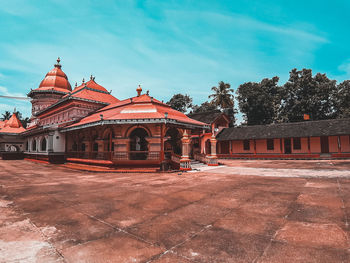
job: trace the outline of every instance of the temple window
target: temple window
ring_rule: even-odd
[[[267,139],[267,150],[274,150],[274,140],[272,139]]]
[[[93,151],[97,152],[98,150],[98,143],[95,142],[93,145]]]
[[[32,151],[36,151],[36,141],[37,140],[33,139],[32,144]]]
[[[74,142],[72,146],[72,150],[74,151],[78,151],[77,150],[78,147],[76,142]]]
[[[246,150],[250,150],[250,141],[248,140],[244,140],[243,143],[243,149]]]
[[[293,149],[298,150],[302,149],[301,148],[301,138],[299,137],[297,138],[293,138]]]
[[[41,151],[46,151],[47,145],[47,143],[46,138],[43,138],[41,142]]]

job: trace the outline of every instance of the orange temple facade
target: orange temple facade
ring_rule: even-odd
[[[32,117],[26,131],[21,134],[25,141],[25,157],[45,160],[54,163],[73,162],[122,167],[138,166],[143,167],[153,166],[166,170],[170,168],[184,170],[191,170],[191,159],[195,150],[190,136],[199,135],[210,129],[208,124],[192,119],[184,114],[173,109],[168,105],[152,97],[148,94],[143,94],[140,85],[136,90],[136,96],[121,101],[115,97],[102,86],[96,83],[95,78],[91,76],[90,80],[72,88],[65,73],[61,69],[59,58],[54,67],[45,77],[38,88],[30,91],[28,96],[32,98]],[[214,154],[212,164],[217,164]]]
[[[293,123],[234,127],[230,127],[230,117],[219,110],[187,115],[173,109],[168,105],[143,92],[141,86],[137,86],[135,96],[121,101],[96,82],[93,76],[72,88],[65,73],[61,69],[59,58],[53,69],[48,72],[38,88],[29,90],[32,106],[32,114],[29,124],[25,130],[15,114],[7,121],[0,122],[0,153],[4,159],[11,159],[17,156],[43,160],[53,163],[61,163],[68,162],[115,167],[152,167],[162,170],[174,169],[191,170],[191,160],[196,160],[211,166],[218,165],[217,158],[287,158],[296,159],[329,158],[350,158],[350,119],[342,119]]]

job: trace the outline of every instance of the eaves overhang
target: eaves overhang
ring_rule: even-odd
[[[111,120],[102,120],[94,122],[79,125],[71,127],[68,127],[60,129],[60,131],[65,132],[81,129],[91,127],[103,125],[120,124],[154,124],[158,123],[167,124],[173,124],[182,125],[191,128],[195,128],[210,129],[210,125],[198,125],[184,122],[180,122],[176,120],[172,119],[159,118],[155,118],[155,119],[133,119]]]

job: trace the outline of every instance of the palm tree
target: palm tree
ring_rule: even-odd
[[[220,81],[218,87],[212,87],[211,89],[214,93],[207,97],[212,98],[211,104],[212,103],[222,109],[234,108],[234,98],[233,94],[232,94],[234,90],[232,89],[231,88],[229,83],[225,83],[222,81]]]
[[[2,114],[2,120],[4,121],[5,120],[9,120],[12,115],[9,111],[4,111],[6,112]]]

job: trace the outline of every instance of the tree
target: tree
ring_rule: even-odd
[[[216,108],[218,107],[213,104],[209,102],[203,102],[200,106],[196,105],[193,105],[193,109],[192,113],[198,113],[212,111],[218,109]]]
[[[239,109],[244,115],[244,117],[248,125],[270,124],[278,121],[278,114],[281,104],[282,90],[280,86],[278,86],[279,77],[276,76],[270,79],[266,78],[259,83],[255,82],[248,82],[240,85],[237,91],[237,98],[239,105]]]
[[[212,98],[211,102],[209,102],[222,110],[227,114],[230,119],[230,126],[233,126],[235,122],[235,115],[236,111],[234,107],[234,95],[232,94],[234,91],[231,87],[229,83],[225,83],[221,80],[218,84],[218,87],[212,87],[211,89],[214,93],[208,96],[208,98]]]
[[[180,94],[176,94],[166,103],[169,105],[174,109],[184,113],[190,108],[192,108],[192,99],[189,95],[185,94],[186,95]]]
[[[212,99],[211,103],[216,106],[221,108],[222,109],[234,108],[234,100],[233,89],[230,88],[230,84],[229,83],[225,83],[222,81],[220,81],[218,87],[212,87],[211,89],[214,93],[208,96],[208,98],[212,98]]]
[[[308,114],[312,120],[319,120],[333,118],[335,117],[335,102],[332,95],[335,94],[337,88],[335,80],[330,80],[325,74],[317,73],[313,78],[311,69],[304,69],[300,71],[293,69],[290,73],[290,77],[283,87],[283,99],[279,119],[287,122],[302,121],[304,114]]]
[[[2,120],[4,121],[5,120],[9,120],[12,115],[9,111],[4,111],[6,112],[2,114]]]
[[[350,80],[345,80],[337,86],[337,91],[334,95],[335,106],[336,112],[336,116],[339,118],[349,118],[350,116]]]

